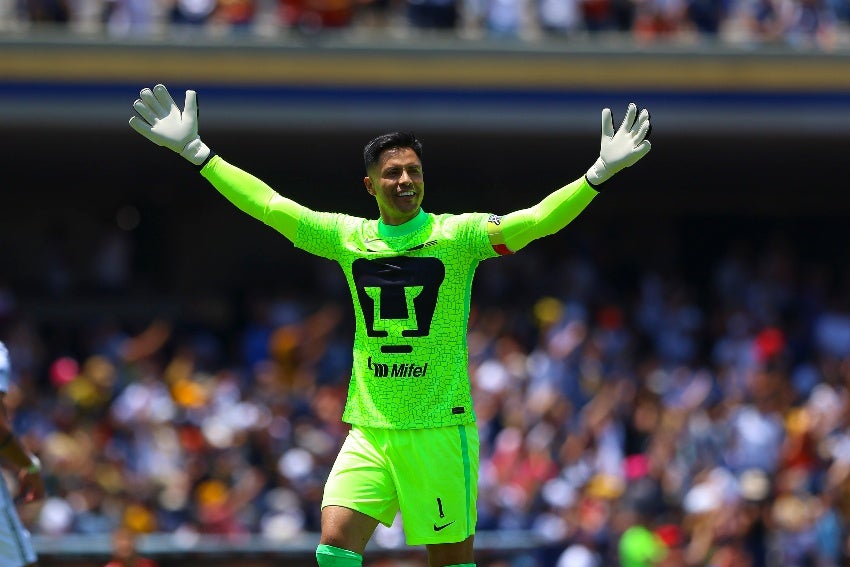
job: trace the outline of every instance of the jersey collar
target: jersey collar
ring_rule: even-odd
[[[378,219],[378,232],[381,237],[398,237],[407,235],[414,232],[425,225],[428,220],[428,215],[421,207],[418,214],[410,220],[400,225],[387,225],[382,220]]]

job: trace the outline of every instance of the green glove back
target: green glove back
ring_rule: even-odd
[[[201,165],[210,156],[210,150],[200,139],[198,132],[197,117],[198,111],[196,93],[190,89],[186,91],[184,109],[182,113],[164,85],[158,83],[153,89],[145,88],[140,91],[140,97],[132,104],[137,115],[130,118],[129,125],[137,132],[156,144],[175,151],[195,165]]]
[[[586,173],[587,180],[592,186],[597,187],[609,179],[617,172],[634,164],[651,150],[651,145],[647,137],[651,127],[649,112],[644,108],[638,117],[637,106],[630,102],[625,118],[615,134],[614,130],[611,110],[605,107],[602,112],[602,131],[600,155],[597,160]]]

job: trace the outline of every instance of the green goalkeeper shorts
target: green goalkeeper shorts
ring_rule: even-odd
[[[353,426],[349,433],[334,464],[325,487],[322,506],[339,505],[366,514],[389,527],[400,509],[407,545],[419,545],[461,542],[474,533],[477,516],[476,507],[479,459],[479,440],[476,424],[424,429],[397,430]]]

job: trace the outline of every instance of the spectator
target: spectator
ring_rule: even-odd
[[[139,551],[136,544],[137,540],[136,534],[131,530],[125,527],[119,527],[112,533],[112,559],[103,567],[157,567],[157,563],[150,559],[144,557]]]

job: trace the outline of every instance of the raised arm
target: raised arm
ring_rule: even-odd
[[[598,195],[602,185],[621,170],[632,165],[649,152],[651,145],[647,137],[651,128],[648,111],[644,109],[638,114],[636,105],[632,103],[628,107],[625,117],[618,130],[614,131],[611,111],[607,108],[602,111],[602,130],[600,154],[596,161],[581,178],[555,191],[534,206],[504,215],[498,224],[488,223],[491,242],[496,249],[507,253],[518,251],[533,240],[553,234],[566,226]]]
[[[138,133],[158,145],[166,147],[180,155],[199,168],[201,173],[221,194],[242,211],[276,229],[289,239],[294,241],[299,219],[310,210],[280,195],[260,179],[230,164],[215,154],[200,138],[198,131],[198,109],[196,92],[191,90],[186,90],[184,107],[181,111],[164,85],[158,83],[153,89],[147,88],[142,89],[138,99],[132,104],[136,114],[130,118],[129,125]]]

